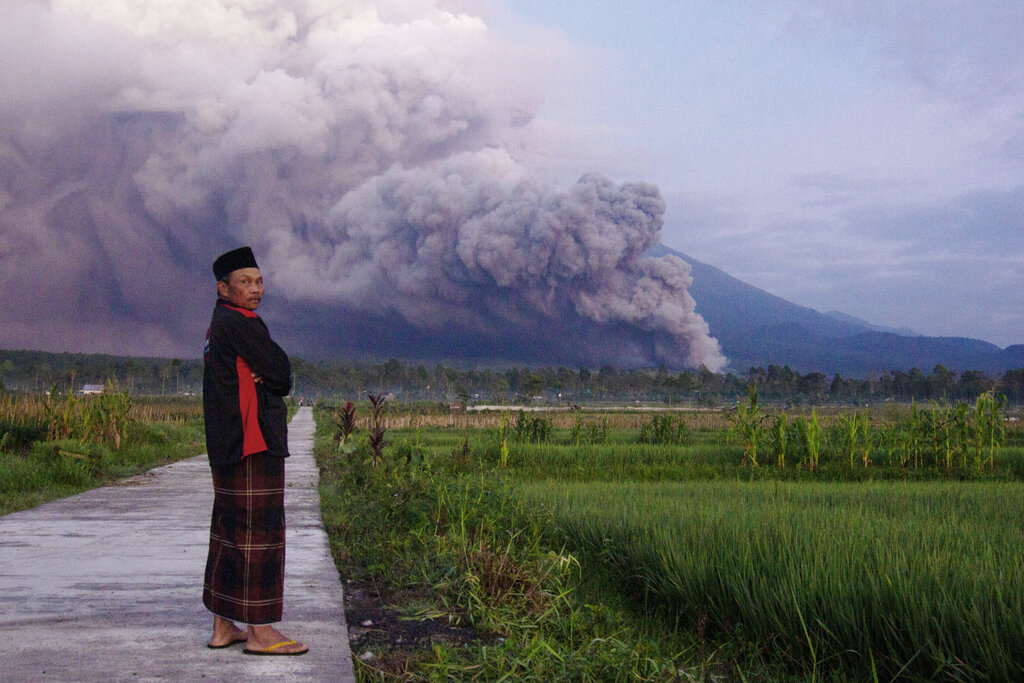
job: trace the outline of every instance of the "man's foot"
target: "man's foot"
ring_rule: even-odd
[[[214,623],[213,635],[207,645],[210,649],[218,649],[228,647],[234,644],[247,641],[247,632],[239,628],[232,621],[215,616]]]
[[[308,652],[308,647],[301,643],[286,637],[270,625],[249,625],[248,630],[248,640],[243,651],[247,654],[266,655],[300,655]]]

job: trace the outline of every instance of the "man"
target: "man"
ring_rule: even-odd
[[[284,458],[288,456],[287,435],[287,410],[283,400],[291,388],[290,362],[284,351],[271,339],[267,327],[256,314],[264,292],[263,280],[251,249],[244,247],[222,254],[213,264],[218,297],[208,332],[204,357],[203,401],[207,448],[211,466],[215,496],[203,594],[204,605],[214,614],[214,630],[207,647],[220,648],[243,642],[247,654],[296,655],[308,652],[306,646],[282,635],[271,625],[282,618],[285,541],[284,500]],[[248,625],[243,631],[235,622]]]

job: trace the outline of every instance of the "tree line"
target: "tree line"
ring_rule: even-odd
[[[746,394],[747,387],[755,384],[763,401],[794,403],[863,403],[867,402],[925,400],[972,401],[989,390],[1013,403],[1024,403],[1024,369],[1014,369],[995,377],[973,370],[955,372],[937,364],[929,373],[916,368],[907,371],[897,370],[860,377],[829,376],[820,372],[799,373],[788,366],[751,367],[744,372],[713,373],[706,368],[678,371],[660,368],[622,370],[606,365],[596,369],[557,367],[458,368],[440,363],[414,363],[392,358],[382,362],[316,362],[293,358],[294,395],[308,398],[393,393],[396,399],[457,402],[517,402],[658,401],[712,406],[731,404]],[[105,355],[0,350],[0,390],[38,392],[53,389],[79,391],[84,384],[116,384],[120,390],[139,395],[196,394],[201,393],[202,361],[195,359],[142,358]]]

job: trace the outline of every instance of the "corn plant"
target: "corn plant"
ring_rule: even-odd
[[[681,444],[685,442],[688,436],[688,432],[685,422],[671,415],[654,415],[649,422],[641,426],[638,439],[640,443],[661,444]]]
[[[904,429],[903,447],[906,452],[906,458],[907,462],[913,460],[915,470],[919,469],[921,465],[922,447],[922,441],[924,433],[924,427],[923,420],[915,402],[912,406],[910,418]]]
[[[123,432],[128,422],[131,408],[131,398],[127,393],[117,392],[114,383],[108,383],[105,391],[96,397],[76,397],[69,388],[66,394],[59,393],[55,387],[43,404],[48,424],[48,438],[52,440],[63,439],[75,439],[83,443],[106,443],[116,450],[120,448]]]
[[[770,426],[769,431],[772,448],[776,456],[777,465],[781,468],[785,468],[787,451],[788,435],[788,419],[785,413],[781,413],[775,417]]]
[[[586,429],[587,437],[590,443],[595,444],[603,444],[607,443],[609,430],[608,417],[603,417],[600,423],[596,422],[588,424]]]
[[[569,439],[574,446],[579,447],[588,444],[603,444],[607,442],[608,434],[608,421],[607,417],[603,418],[600,422],[596,421],[592,422],[584,422],[579,415],[575,415],[573,423],[570,428]]]
[[[761,411],[758,401],[756,382],[747,387],[747,400],[738,402],[733,419],[733,433],[739,435],[743,444],[743,463],[758,466],[758,447],[763,438],[764,430],[764,421],[768,418]]]
[[[968,465],[968,459],[973,439],[972,434],[975,426],[969,415],[969,406],[965,403],[960,403],[953,410],[953,420],[952,429],[956,451],[961,457],[961,467],[966,469]]]
[[[579,414],[575,414],[573,425],[570,431],[570,441],[577,447],[582,444],[584,436],[584,432],[582,420]]]
[[[809,470],[813,471],[817,469],[820,457],[824,432],[815,410],[813,408],[809,420],[800,415],[794,422],[802,450],[805,455],[805,461]]]
[[[847,455],[850,468],[854,467],[857,455],[860,455],[861,462],[866,468],[870,463],[870,452],[872,440],[870,430],[870,424],[867,412],[845,415],[840,418],[839,425],[842,452]]]
[[[117,392],[115,383],[108,382],[105,391],[90,402],[91,409],[88,413],[92,440],[98,443],[109,443],[116,451],[120,448],[123,431],[129,419],[132,403],[130,395],[125,392]]]
[[[877,430],[875,439],[878,450],[885,455],[889,465],[905,468],[909,459],[909,451],[906,447],[906,437],[904,428],[899,425],[893,425],[888,427]]]
[[[518,441],[534,443],[544,443],[548,442],[553,428],[553,424],[551,420],[545,417],[538,415],[529,415],[521,409],[518,414],[513,433]]]
[[[935,408],[925,413],[925,422],[930,437],[929,441],[934,450],[934,457],[936,465],[944,467],[948,472],[953,469],[955,458],[963,442],[965,431],[961,425],[966,418],[966,407],[962,404],[956,408],[946,404],[935,404]],[[962,459],[966,461],[966,456]]]
[[[994,468],[994,453],[1001,446],[1005,431],[1002,415],[1002,410],[1005,405],[1005,397],[996,398],[993,392],[989,391],[979,396],[976,401],[974,412],[976,423],[975,440],[978,456],[979,468],[984,461],[982,455],[987,453],[987,463],[990,470]]]

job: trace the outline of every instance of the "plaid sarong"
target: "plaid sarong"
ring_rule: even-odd
[[[205,573],[203,600],[206,607],[216,615],[245,624],[267,624],[280,621],[282,613],[285,552],[284,483],[284,458],[259,453],[246,457],[238,464],[212,468],[215,497],[211,523],[209,551]]]

